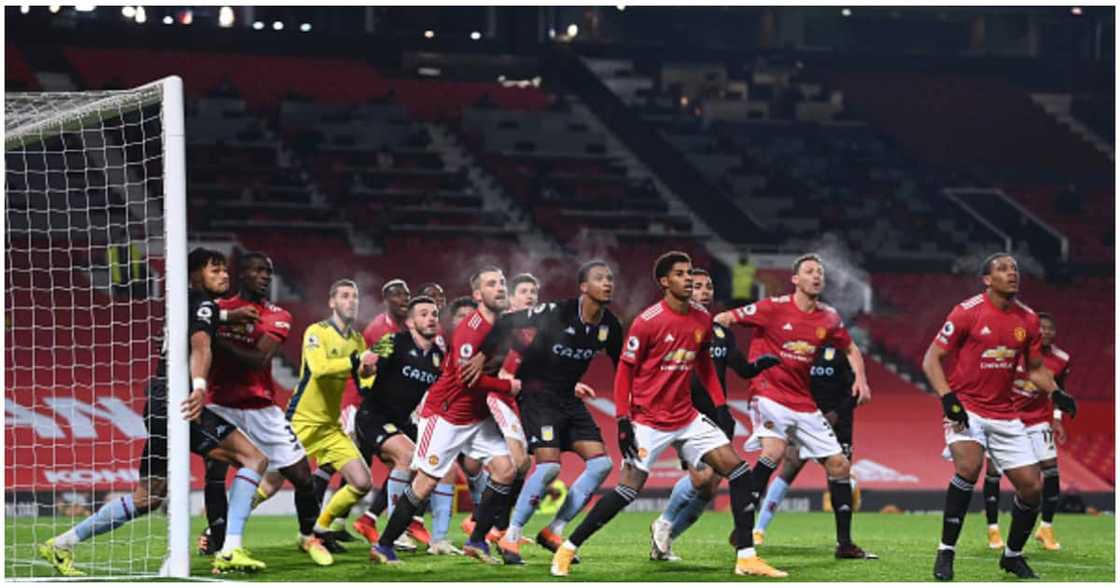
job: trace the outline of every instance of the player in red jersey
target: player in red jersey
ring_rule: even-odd
[[[633,322],[625,342],[614,384],[619,448],[625,458],[618,487],[601,498],[579,526],[554,554],[550,573],[555,576],[567,576],[579,547],[636,498],[661,454],[671,446],[694,467],[703,462],[729,481],[737,550],[736,575],[788,576],[767,564],[754,552],[752,531],[755,509],[749,465],[734,452],[729,441],[735,424],[729,410],[708,349],[711,341],[712,319],[706,309],[691,300],[692,287],[691,260],[686,253],[671,251],[659,257],[654,266],[654,278],[663,291],[663,300],[643,311]],[[692,402],[690,381],[693,370],[704,382],[719,415],[719,425],[697,411]]]
[[[469,296],[461,296],[451,301],[449,305],[450,311],[448,315],[448,319],[451,332],[455,329],[462,320],[473,314],[477,307],[477,303]]]
[[[1061,411],[1054,409],[1052,400],[1048,396],[1038,393],[1038,388],[1028,378],[1021,362],[1016,369],[1016,375],[1013,385],[1014,399],[1039,463],[1043,482],[1041,516],[1042,521],[1035,537],[1046,550],[1060,550],[1060,544],[1055,540],[1052,523],[1060,496],[1060,484],[1055,443],[1064,443],[1066,437],[1061,421]],[[1054,374],[1055,380],[1062,388],[1070,369],[1070,355],[1053,344],[1056,333],[1056,324],[1050,313],[1038,312],[1042,345],[1041,351],[1044,365]],[[1000,549],[1004,547],[998,524],[999,484],[1003,474],[989,456],[983,492],[988,525],[989,548]]]
[[[484,539],[486,533],[503,510],[509,510],[515,469],[509,455],[509,450],[487,405],[486,397],[490,391],[517,395],[520,390],[520,381],[502,379],[489,375],[480,376],[470,388],[459,380],[460,365],[475,355],[496,319],[508,306],[504,274],[499,268],[488,266],[475,273],[470,280],[472,295],[479,304],[478,309],[455,328],[442,374],[429,390],[420,413],[419,436],[411,466],[417,472],[394,511],[386,528],[370,552],[371,561],[378,563],[400,563],[392,544],[403,533],[422,503],[454,465],[457,455],[461,453],[484,462],[490,469],[491,477],[477,510],[477,526],[463,548],[464,554],[488,562],[495,562]]]
[[[845,455],[832,427],[818,408],[811,391],[810,371],[818,348],[829,345],[845,353],[855,376],[851,391],[861,405],[871,398],[860,350],[852,341],[838,312],[819,301],[825,282],[825,270],[821,257],[810,253],[797,258],[792,266],[794,294],[771,298],[718,314],[714,321],[725,326],[736,324],[756,327],[751,347],[752,358],[767,353],[780,357],[781,363],[751,379],[753,433],[744,448],[749,451],[761,448],[762,453],[754,469],[755,496],[765,496],[769,479],[791,443],[798,446],[801,459],[815,459],[821,462],[827,474],[831,503],[835,517],[837,544],[834,557],[841,559],[878,559],[862,549],[851,540],[852,492],[850,481],[850,463]]]
[[[313,529],[319,510],[306,453],[275,401],[275,390],[271,372],[272,361],[290,332],[292,319],[289,312],[271,303],[268,299],[274,270],[271,260],[261,252],[248,252],[239,257],[239,293],[233,297],[219,300],[219,308],[226,313],[247,307],[255,309],[260,319],[255,325],[222,324],[218,327],[208,400],[212,410],[239,428],[269,459],[269,470],[262,481],[257,500],[269,495],[288,479],[295,489],[295,502],[302,543],[315,562],[325,566],[333,559],[325,551],[331,542],[329,537],[315,536]],[[225,535],[225,522],[228,505],[225,486],[228,464],[207,458],[205,497],[208,528],[199,539],[200,551],[209,551],[208,547],[221,545]]]
[[[998,253],[986,259],[980,271],[986,290],[954,307],[924,356],[923,369],[933,389],[940,395],[945,419],[945,434],[956,472],[947,490],[940,543],[934,566],[934,578],[945,581],[953,579],[955,547],[984,459],[985,450],[1016,488],[1007,543],[999,562],[999,567],[1021,578],[1038,577],[1020,554],[1033,527],[1041,499],[1040,467],[1012,391],[1018,364],[1025,365],[1026,379],[1072,417],[1076,412],[1076,402],[1060,388],[1044,364],[1038,315],[1015,297],[1020,289],[1017,262],[1010,254]],[[940,360],[950,354],[957,360],[952,373],[947,379]]]

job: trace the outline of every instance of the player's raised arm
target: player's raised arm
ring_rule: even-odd
[[[743,325],[759,327],[763,325],[764,319],[773,304],[767,299],[719,313],[713,319],[714,322],[724,327],[729,327],[733,325]]]

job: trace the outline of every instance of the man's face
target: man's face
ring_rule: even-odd
[[[612,301],[614,281],[613,272],[607,266],[597,266],[590,269],[587,275],[587,280],[580,285],[581,293],[587,296],[596,302],[602,304],[606,304]]]
[[[258,297],[267,297],[269,293],[274,270],[271,260],[253,257],[248,260],[241,273],[242,287],[251,294]]]
[[[691,275],[691,264],[688,262],[678,262],[673,264],[667,277],[662,277],[660,281],[663,288],[667,288],[671,295],[677,299],[685,302],[691,298],[693,289],[693,279]]]
[[[452,330],[463,320],[467,318],[470,314],[474,312],[475,308],[465,305],[457,308],[451,318]]]
[[[405,319],[408,313],[408,302],[411,296],[407,286],[399,285],[394,285],[387,290],[384,295],[384,300],[387,312],[392,316],[399,321]]]
[[[538,300],[539,288],[531,282],[520,282],[514,289],[509,306],[509,311],[516,311],[532,307],[536,305]]]
[[[811,297],[819,297],[824,288],[825,282],[824,269],[822,264],[814,260],[806,260],[801,263],[798,270],[792,278],[792,282],[799,291]]]
[[[437,309],[441,310],[445,307],[446,301],[446,297],[443,288],[438,284],[426,287],[420,292],[420,295],[431,297],[435,302]]]
[[[1056,326],[1053,320],[1046,318],[1040,319],[1040,331],[1042,343],[1043,346],[1051,346],[1057,334]]]
[[[412,327],[418,334],[426,339],[431,339],[437,334],[439,323],[438,319],[439,313],[436,305],[431,303],[419,303],[413,306],[409,314],[409,319],[412,324]]]
[[[201,271],[201,275],[203,288],[207,293],[214,297],[219,296],[227,292],[230,283],[228,270],[224,263],[210,261]]]
[[[1007,256],[996,258],[991,264],[989,274],[983,277],[984,284],[995,292],[1005,296],[1009,296],[1017,294],[1019,289],[1019,274],[1016,260],[1013,257]]]
[[[693,281],[692,300],[706,307],[710,305],[714,296],[714,289],[710,275],[693,275]]]
[[[330,309],[345,323],[350,324],[355,320],[359,309],[359,298],[357,290],[350,286],[339,286],[329,302]]]
[[[491,312],[501,313],[508,309],[509,305],[505,278],[502,272],[496,271],[483,272],[479,277],[479,286],[472,294],[475,301],[486,306]]]

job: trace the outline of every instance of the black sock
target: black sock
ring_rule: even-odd
[[[309,536],[313,534],[314,527],[320,511],[321,506],[321,497],[316,495],[316,489],[313,483],[301,488],[296,488],[294,494],[294,500],[299,526],[299,531],[302,536]]]
[[[954,475],[947,490],[944,510],[941,543],[950,546],[955,546],[959,536],[972,496],[974,483],[968,481],[958,475]]]
[[[606,494],[598,501],[590,512],[568,539],[577,547],[583,544],[590,536],[596,532],[627,506],[636,499],[639,491],[627,486],[619,485],[613,491]]]
[[[416,496],[409,485],[402,495],[403,500],[398,501],[389,521],[379,539],[379,546],[390,548],[411,523],[414,515],[417,511],[422,499]]]
[[[1015,552],[1020,552],[1026,543],[1033,528],[1039,512],[1038,505],[1029,506],[1023,503],[1017,494],[1013,498],[1012,521],[1008,535],[1007,546],[1008,550]]]
[[[209,541],[211,545],[221,546],[224,542],[226,531],[228,511],[228,501],[226,485],[226,477],[229,467],[227,463],[215,460],[205,459],[206,468],[204,492],[204,498],[209,531]]]
[[[1052,523],[1056,511],[1060,500],[1060,480],[1058,467],[1056,466],[1042,470],[1043,482],[1043,500],[1041,508],[1041,518],[1043,522]]]
[[[985,477],[983,489],[983,493],[985,504],[985,510],[988,526],[995,525],[998,523],[998,517],[1000,490],[1000,482],[1001,476],[990,471]]]
[[[386,478],[377,494],[374,497],[370,506],[367,512],[372,513],[376,516],[379,516],[386,511],[388,504],[388,490],[389,476],[386,476]]]
[[[318,467],[314,472],[312,478],[314,496],[317,504],[322,506],[333,472]]]
[[[841,478],[828,478],[828,484],[831,500],[831,504],[835,517],[837,542],[842,545],[851,544],[851,536],[850,532],[852,517],[852,492],[850,478],[846,476]]]
[[[752,470],[752,498],[756,511],[760,506],[761,497],[765,496],[769,480],[776,468],[778,464],[764,456],[759,458],[756,464]]]
[[[498,483],[491,479],[482,493],[479,506],[476,511],[477,517],[475,521],[475,526],[469,538],[470,542],[477,544],[482,543],[490,530],[494,525],[504,514],[508,521],[508,511],[510,507],[512,486]]]
[[[734,468],[727,477],[730,491],[736,548],[741,549],[753,547],[753,528],[757,506],[753,497],[753,479],[748,464],[744,461]]]
[[[502,514],[495,521],[493,527],[503,531],[508,528],[512,509],[504,509]],[[512,484],[510,496],[512,501],[516,501],[524,485],[525,480],[523,476],[518,476]]]

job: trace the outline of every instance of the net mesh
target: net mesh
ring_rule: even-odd
[[[11,578],[55,576],[53,568],[38,556],[37,545],[73,527],[104,504],[132,492],[140,480],[138,468],[149,428],[145,416],[148,379],[155,371],[161,349],[164,314],[163,142],[159,87],[131,91],[6,94],[6,271],[5,576]],[[74,550],[76,567],[90,576],[155,575],[167,551],[167,522],[164,514],[154,512],[119,529],[83,540]]]

